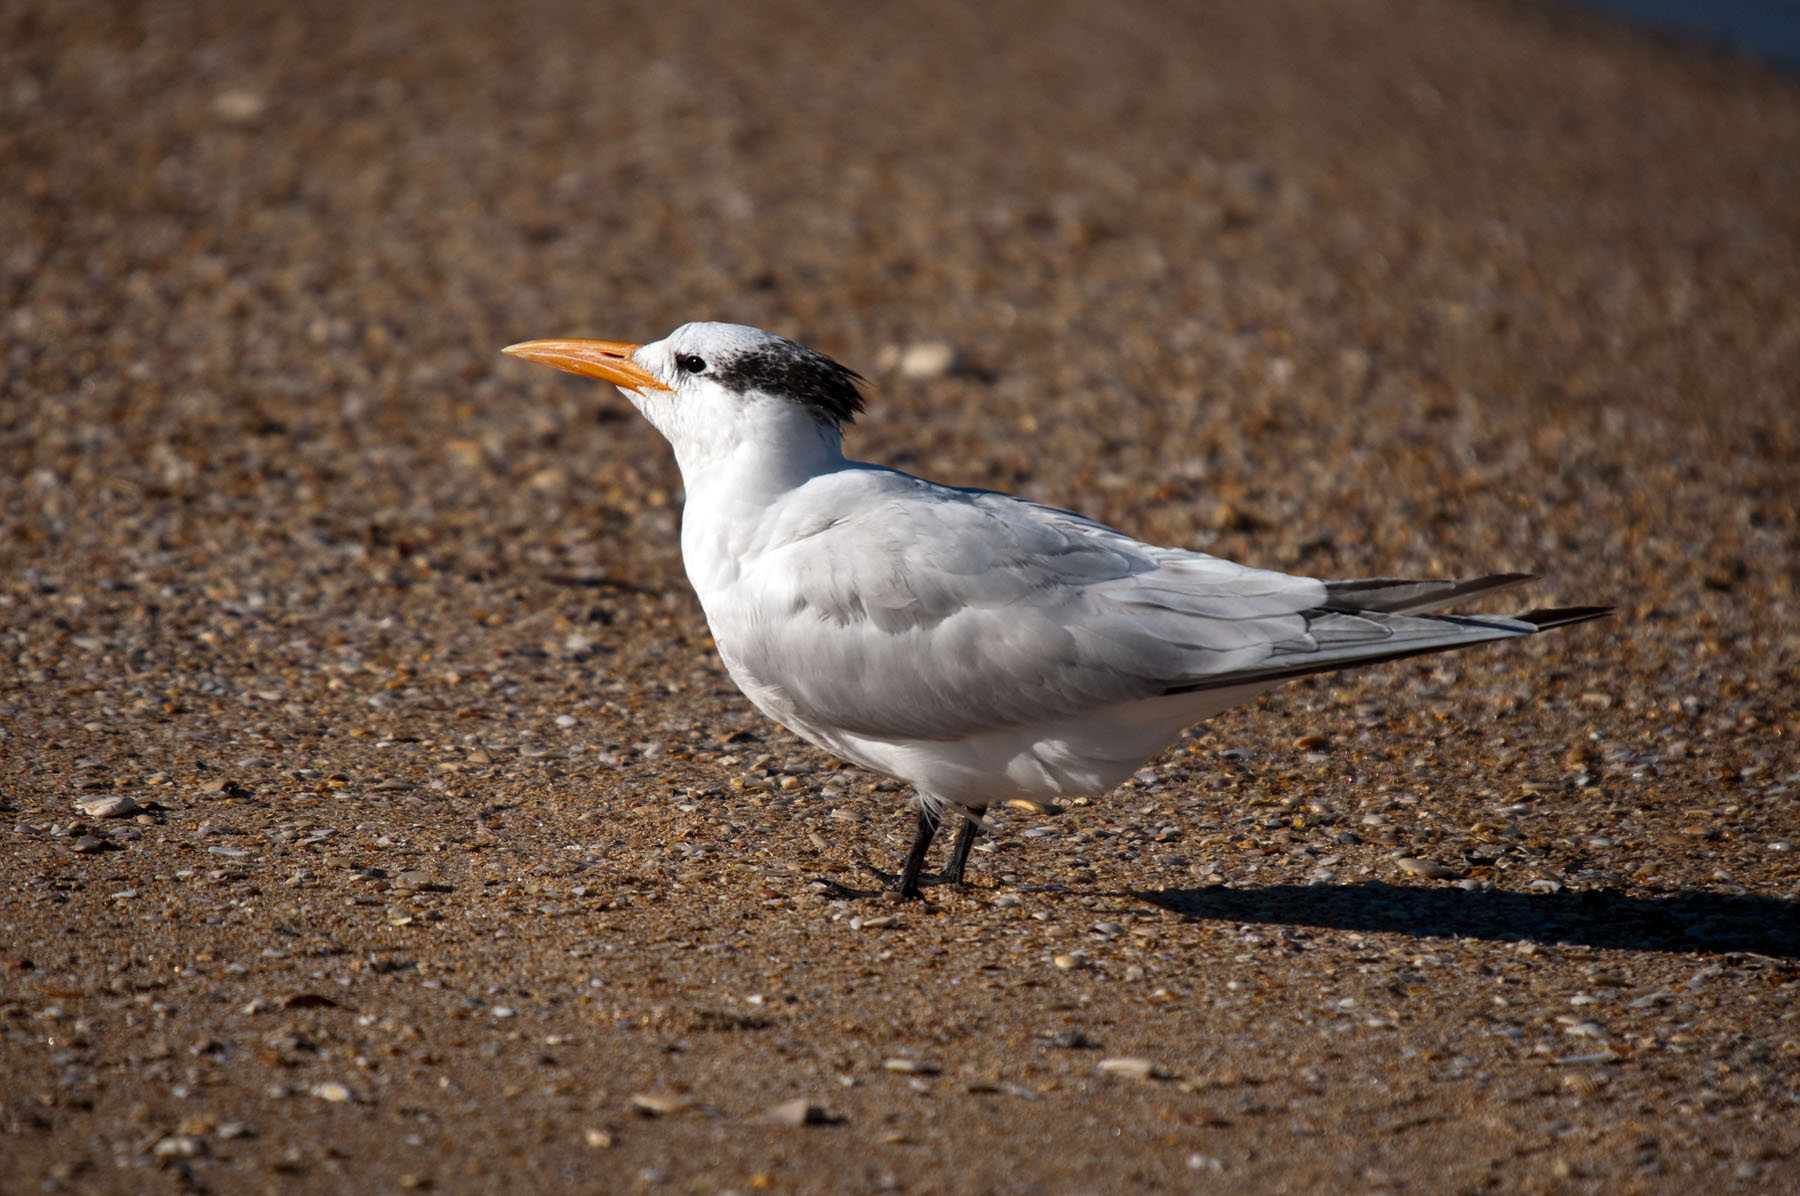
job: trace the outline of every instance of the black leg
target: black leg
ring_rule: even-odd
[[[960,885],[964,882],[964,870],[972,847],[981,830],[979,824],[971,818],[964,817],[955,842],[950,861],[939,877],[940,883]]]
[[[903,898],[920,898],[919,880],[926,856],[939,824],[940,816],[921,809],[918,814],[916,837],[907,857],[895,892]]]

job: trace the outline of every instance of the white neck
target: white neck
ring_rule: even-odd
[[[743,565],[767,549],[784,522],[776,511],[786,497],[812,479],[845,468],[839,428],[824,424],[799,405],[772,399],[749,414],[750,418],[681,421],[678,428],[664,429],[676,453],[686,493],[681,536],[685,569],[702,600],[735,581]]]
[[[749,418],[730,419],[706,418],[706,412],[677,429],[669,438],[689,496],[727,479],[733,491],[751,500],[776,496],[816,475],[843,467],[841,429],[822,423],[800,405],[774,400],[759,403]]]

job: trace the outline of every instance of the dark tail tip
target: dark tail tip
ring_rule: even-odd
[[[1513,617],[1521,621],[1534,624],[1539,631],[1588,621],[1613,615],[1616,608],[1612,606],[1584,606],[1578,607],[1533,610]]]

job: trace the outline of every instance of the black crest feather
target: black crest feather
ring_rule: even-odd
[[[789,398],[807,408],[821,421],[832,425],[850,424],[865,405],[859,387],[863,377],[824,354],[787,340],[773,340],[716,363],[716,376],[721,384],[746,392],[754,390]]]

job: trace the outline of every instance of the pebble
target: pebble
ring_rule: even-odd
[[[912,380],[930,380],[947,376],[956,367],[958,356],[955,346],[946,341],[927,341],[911,344],[899,349],[893,354],[896,371],[903,377]]]
[[[238,125],[249,124],[260,118],[266,109],[266,100],[258,93],[239,88],[218,93],[213,99],[210,106],[213,115],[224,123]]]
[[[1148,1058],[1133,1056],[1103,1058],[1098,1062],[1097,1068],[1101,1073],[1139,1079],[1158,1078],[1165,1074],[1160,1066]]]
[[[769,1107],[763,1114],[765,1119],[789,1126],[798,1126],[822,1124],[829,1119],[823,1108],[802,1098],[797,1098]]]
[[[874,917],[864,918],[859,916],[849,919],[849,927],[853,930],[871,930],[895,928],[900,926],[900,919],[893,915],[881,915]]]
[[[614,1135],[609,1131],[602,1128],[588,1128],[583,1133],[583,1138],[587,1146],[598,1149],[605,1149],[614,1146]]]
[[[630,1099],[630,1104],[633,1110],[643,1116],[654,1117],[677,1114],[694,1107],[696,1102],[690,1097],[669,1093],[633,1093]]]
[[[1395,861],[1397,866],[1401,871],[1431,879],[1448,879],[1457,877],[1461,874],[1455,869],[1441,863],[1410,857],[1403,857]]]
[[[1609,1050],[1600,1052],[1580,1055],[1553,1057],[1552,1062],[1558,1066],[1576,1066],[1600,1064],[1610,1062],[1620,1058],[1615,1052]]]
[[[97,837],[91,834],[84,834],[75,839],[70,849],[77,853],[86,854],[97,853],[104,850],[106,844]]]
[[[927,1060],[899,1057],[886,1059],[882,1065],[884,1070],[901,1074],[924,1075],[935,1075],[940,1073],[942,1069],[938,1063]]]
[[[1599,1091],[1611,1082],[1611,1077],[1603,1072],[1581,1071],[1563,1076],[1562,1083],[1564,1088],[1581,1095],[1590,1095]],[[1558,1060],[1559,1063],[1567,1064],[1568,1060]],[[1589,1055],[1582,1058],[1594,1058]]]
[[[173,1134],[164,1137],[155,1144],[151,1153],[158,1158],[192,1158],[207,1154],[207,1149],[204,1140],[191,1134]]]
[[[138,803],[129,795],[111,794],[97,797],[79,799],[73,804],[84,813],[94,818],[120,818],[130,816],[138,811]]]
[[[329,1081],[312,1085],[309,1091],[311,1096],[330,1103],[348,1103],[355,1100],[354,1094],[349,1087],[339,1082]]]

